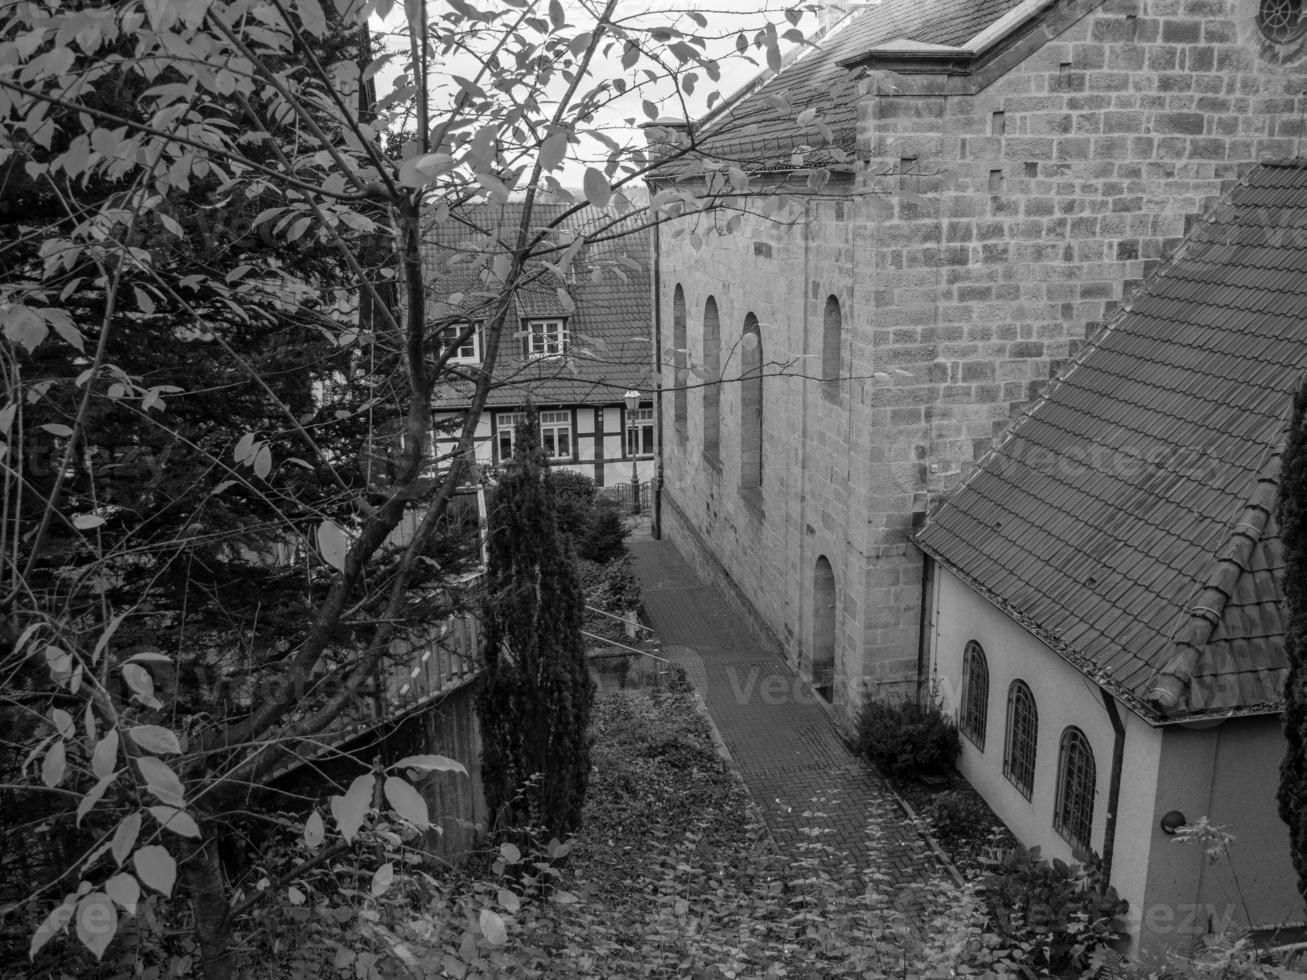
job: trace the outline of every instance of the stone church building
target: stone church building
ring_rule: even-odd
[[[1302,0],[885,0],[854,6],[818,43],[702,120],[654,131],[654,140],[693,142],[696,152],[663,170],[653,190],[703,185],[743,194],[750,216],[733,220],[725,212],[665,223],[656,238],[658,327],[666,361],[662,376],[662,527],[700,568],[746,604],[847,725],[868,691],[911,691],[923,672],[923,556],[911,539],[933,499],[954,488],[1071,356],[1112,319],[1136,289],[1255,163],[1301,155],[1307,100],[1307,15]]]

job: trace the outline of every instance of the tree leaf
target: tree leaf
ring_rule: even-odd
[[[132,691],[143,699],[154,699],[154,684],[151,676],[145,668],[133,663],[125,663],[121,669],[122,676]]]
[[[514,892],[506,888],[500,888],[498,892],[498,900],[500,905],[511,914],[517,912],[520,907],[520,899]]]
[[[64,776],[66,769],[66,750],[64,741],[60,738],[54,741],[45,754],[42,765],[42,780],[46,786],[52,788],[58,786]]]
[[[104,885],[105,892],[120,906],[130,914],[135,914],[140,895],[140,888],[136,878],[131,873],[121,872],[108,879]]]
[[[136,759],[137,764],[147,784],[147,789],[163,803],[180,808],[185,806],[183,784],[174,771],[160,759],[150,756],[143,756]]]
[[[101,516],[87,513],[74,515],[72,523],[75,528],[81,530],[88,530],[102,525],[106,523],[105,518]]]
[[[76,918],[76,936],[99,961],[116,933],[118,925],[118,914],[111,897],[99,891],[85,895],[78,904]]]
[[[192,816],[181,809],[170,806],[156,805],[148,808],[152,816],[166,829],[181,836],[200,839],[201,834],[197,823]]]
[[[329,519],[319,523],[316,535],[319,549],[325,561],[332,567],[344,573],[346,556],[349,548],[349,542],[343,530],[333,521]]]
[[[137,850],[133,856],[133,865],[137,876],[142,883],[170,897],[176,878],[176,862],[170,853],[161,845],[148,845]]]
[[[182,751],[177,735],[167,728],[156,725],[143,725],[130,728],[129,733],[134,741],[149,752],[178,754]]]
[[[55,707],[51,707],[51,721],[61,737],[66,739],[74,737],[75,733],[75,724],[70,714],[62,709]]]
[[[34,932],[29,949],[29,960],[34,959],[36,953],[56,935],[66,929],[76,910],[76,906],[68,901],[54,908]]]
[[[92,771],[97,778],[103,779],[115,770],[119,741],[119,736],[116,729],[110,729],[103,738],[96,743],[92,756]]]
[[[371,885],[371,894],[375,897],[384,893],[392,884],[394,877],[394,867],[392,862],[386,862],[377,869],[372,878]]]
[[[482,933],[487,942],[493,946],[503,946],[507,940],[507,932],[502,916],[490,909],[483,909],[480,914],[479,922]]]
[[[407,756],[387,767],[389,769],[415,769],[423,771],[450,771],[457,772],[467,775],[467,769],[462,763],[441,755],[428,754],[422,755]]]
[[[123,865],[135,844],[139,834],[142,818],[140,812],[134,812],[122,820],[116,829],[111,845],[111,852],[116,862],[119,866]]]
[[[305,893],[292,884],[287,890],[287,896],[289,901],[292,906],[298,906],[303,905],[306,900]]]
[[[399,777],[391,776],[386,779],[383,788],[385,796],[397,813],[408,822],[423,830],[427,829],[431,826],[427,804],[421,795],[410,783]]]
[[[260,479],[265,479],[270,473],[272,466],[272,455],[269,447],[266,443],[260,446],[254,457],[253,468],[255,475]]]
[[[588,203],[600,210],[607,208],[612,194],[611,188],[607,179],[601,171],[591,167],[586,170],[583,179],[583,190]]]
[[[543,141],[539,153],[539,162],[544,171],[551,171],[557,169],[562,163],[566,155],[568,144],[566,133],[554,133]]]
[[[79,802],[76,813],[76,822],[79,826],[84,816],[96,805],[116,778],[117,772],[111,772],[99,780],[83,797]]]
[[[332,815],[346,841],[352,843],[369,810],[376,776],[369,773],[357,777],[352,783],[344,796],[331,796],[330,803]]]
[[[303,834],[305,844],[312,849],[321,844],[325,836],[324,822],[319,812],[315,809],[306,820]]]

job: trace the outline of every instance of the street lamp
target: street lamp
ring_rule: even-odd
[[[640,486],[637,469],[637,458],[638,442],[635,423],[635,414],[639,407],[641,394],[638,390],[633,389],[625,391],[624,398],[627,409],[627,420],[629,433],[628,440],[632,457],[631,489],[632,493],[632,515],[639,515],[641,511],[640,502]]]

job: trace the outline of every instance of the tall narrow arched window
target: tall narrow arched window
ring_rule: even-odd
[[[1028,800],[1032,795],[1037,746],[1038,714],[1033,694],[1024,681],[1018,679],[1011,683],[1008,694],[1007,716],[1004,761],[1004,775]]]
[[[762,432],[763,426],[763,353],[759,322],[753,313],[746,315],[741,341],[741,370],[740,399],[741,411],[740,434],[740,489],[755,489],[762,486],[763,472]]]
[[[687,436],[687,373],[688,358],[686,330],[686,312],[684,291],[681,285],[677,284],[674,291],[672,307],[673,325],[672,337],[673,345],[673,428],[678,441],[684,444]]]
[[[982,648],[976,641],[969,641],[964,649],[959,730],[983,751],[986,737],[989,688],[989,674],[986,658]]]
[[[1096,767],[1092,749],[1086,737],[1078,728],[1068,727],[1062,734],[1059,756],[1057,797],[1054,814],[1054,828],[1071,843],[1084,850],[1091,849],[1093,812],[1096,787]]]
[[[703,423],[703,456],[713,464],[719,464],[720,440],[720,330],[718,309],[714,297],[709,297],[705,304],[703,319],[703,366],[706,376],[702,392]]]
[[[823,318],[823,326],[821,360],[822,393],[829,401],[838,401],[839,396],[842,355],[842,316],[840,304],[834,295],[827,297]]]

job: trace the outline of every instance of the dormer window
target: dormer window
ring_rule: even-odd
[[[459,340],[468,329],[468,323],[450,325],[440,331],[440,341],[442,349],[455,347],[448,359],[448,363],[480,364],[480,323],[473,324],[476,329],[459,344]]]
[[[569,336],[566,319],[560,318],[526,320],[525,328],[525,353],[527,357],[543,357],[560,355],[566,352]]]

